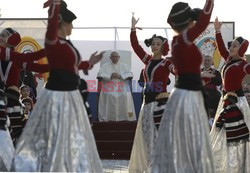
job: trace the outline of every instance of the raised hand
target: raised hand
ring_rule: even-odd
[[[139,19],[140,18],[136,19],[135,20],[134,13],[133,11],[132,16],[131,23],[131,27],[132,29],[136,28],[136,24],[138,23]]]
[[[216,31],[220,31],[222,24],[222,22],[219,22],[218,17],[216,17],[214,23],[215,32]]]
[[[53,0],[49,0],[45,2],[43,6],[43,8],[49,7],[51,5],[52,1]]]
[[[103,55],[105,52],[106,51],[103,51],[98,54],[96,53],[99,51],[97,51],[92,54],[91,55],[90,60],[89,58],[89,62],[92,66],[93,65],[97,63],[102,59]]]

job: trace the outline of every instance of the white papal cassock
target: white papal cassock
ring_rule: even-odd
[[[102,65],[99,71],[97,76],[102,79],[100,81],[102,85],[100,92],[98,110],[98,115],[99,121],[132,121],[136,120],[136,116],[134,106],[131,90],[128,78],[132,78],[133,74],[130,69],[128,65],[121,63],[114,64],[111,62]],[[112,74],[113,73],[118,73],[121,77],[121,79],[110,79]]]

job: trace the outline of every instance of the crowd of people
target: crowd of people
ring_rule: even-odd
[[[246,60],[245,55],[249,42],[242,37],[237,37],[229,43],[229,48],[225,47],[221,31],[222,23],[216,18],[214,24],[216,42],[221,56],[225,61],[221,71],[214,69],[211,55],[203,55],[193,41],[208,27],[214,5],[214,0],[206,0],[203,9],[191,8],[188,3],[180,2],[175,3],[169,13],[167,21],[176,33],[171,44],[171,57],[166,57],[170,50],[168,40],[162,36],[154,34],[151,38],[145,39],[145,45],[151,48],[151,52],[146,52],[139,43],[136,32],[138,20],[132,14],[130,38],[131,46],[137,56],[146,67],[139,72],[143,88],[143,103],[141,107],[129,164],[129,172],[134,173],[150,172],[155,173],[229,173],[250,173],[250,137],[249,133],[250,123],[250,83],[243,84],[244,77],[250,73],[250,64]],[[87,100],[88,94],[86,81],[80,78],[79,70],[88,71],[102,59],[104,52],[94,52],[88,60],[83,61],[79,52],[68,38],[73,28],[72,22],[77,18],[73,12],[69,10],[66,3],[62,0],[50,0],[43,4],[45,8],[49,7],[48,14],[48,24],[45,39],[44,49],[31,53],[17,53],[14,48],[20,43],[21,37],[19,33],[11,28],[4,29],[0,35],[0,142],[4,147],[0,147],[0,171],[35,172],[103,172],[102,166],[90,124],[91,112]],[[99,121],[135,121],[136,119],[131,89],[127,83],[133,76],[129,67],[125,64],[119,62],[119,52],[113,51],[110,56],[110,62],[103,65],[98,72],[98,78],[105,81],[100,92],[99,103]],[[40,97],[37,100],[35,85],[24,81],[25,74],[33,71],[42,73],[49,72],[49,77]],[[171,91],[167,91],[167,86],[170,82],[169,76],[171,72],[175,77],[175,86]],[[43,65],[33,62],[46,56],[49,63]],[[117,93],[113,90],[122,90]]]

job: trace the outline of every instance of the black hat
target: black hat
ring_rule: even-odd
[[[167,22],[174,28],[183,26],[187,24],[191,21],[197,21],[202,10],[197,8],[195,9],[191,9],[191,7],[187,4],[189,3],[179,2],[175,4],[174,4],[172,8],[168,17],[168,18]]]
[[[194,21],[198,21],[200,15],[202,11],[202,9],[196,8],[192,9],[191,8],[190,15],[192,20]]]
[[[247,51],[249,44],[248,40],[247,40],[242,37],[237,37],[235,40],[239,42],[240,46],[238,51],[238,55],[241,57],[243,57],[244,56],[246,51]],[[228,42],[228,50],[230,48],[233,41],[229,41],[231,42]]]
[[[154,38],[158,38],[162,40],[163,44],[162,54],[165,56],[167,55],[169,50],[169,46],[167,38],[165,38],[161,36],[154,34],[151,38],[147,39],[144,40],[144,44],[145,43],[147,47],[150,47],[152,43]]]
[[[230,41],[226,44],[228,45],[228,49],[231,47],[232,41]]]
[[[244,56],[246,51],[247,51],[249,43],[248,40],[245,39],[241,37],[238,37],[234,40],[236,40],[240,43],[240,47],[238,51],[238,55],[241,57],[243,57]]]
[[[243,43],[244,39],[242,37],[238,37],[234,40],[237,40],[241,45]]]
[[[73,23],[71,22],[77,18],[75,14],[67,8],[67,5],[65,1],[61,1],[60,10],[60,15],[63,21],[67,22],[68,23]]]

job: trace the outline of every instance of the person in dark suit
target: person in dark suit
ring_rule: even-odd
[[[201,74],[203,85],[207,94],[208,95],[204,98],[206,103],[208,115],[209,118],[213,119],[215,115],[218,105],[221,95],[220,90],[219,92],[218,88],[222,83],[221,73],[217,70],[212,67],[212,57],[210,56],[204,55],[203,58],[203,67],[201,70]]]
[[[86,109],[89,119],[90,121],[92,116],[92,115],[89,103],[88,102],[88,97],[89,93],[87,89],[87,83],[84,79],[80,79],[80,83],[79,88],[81,95],[83,99],[84,105]]]

